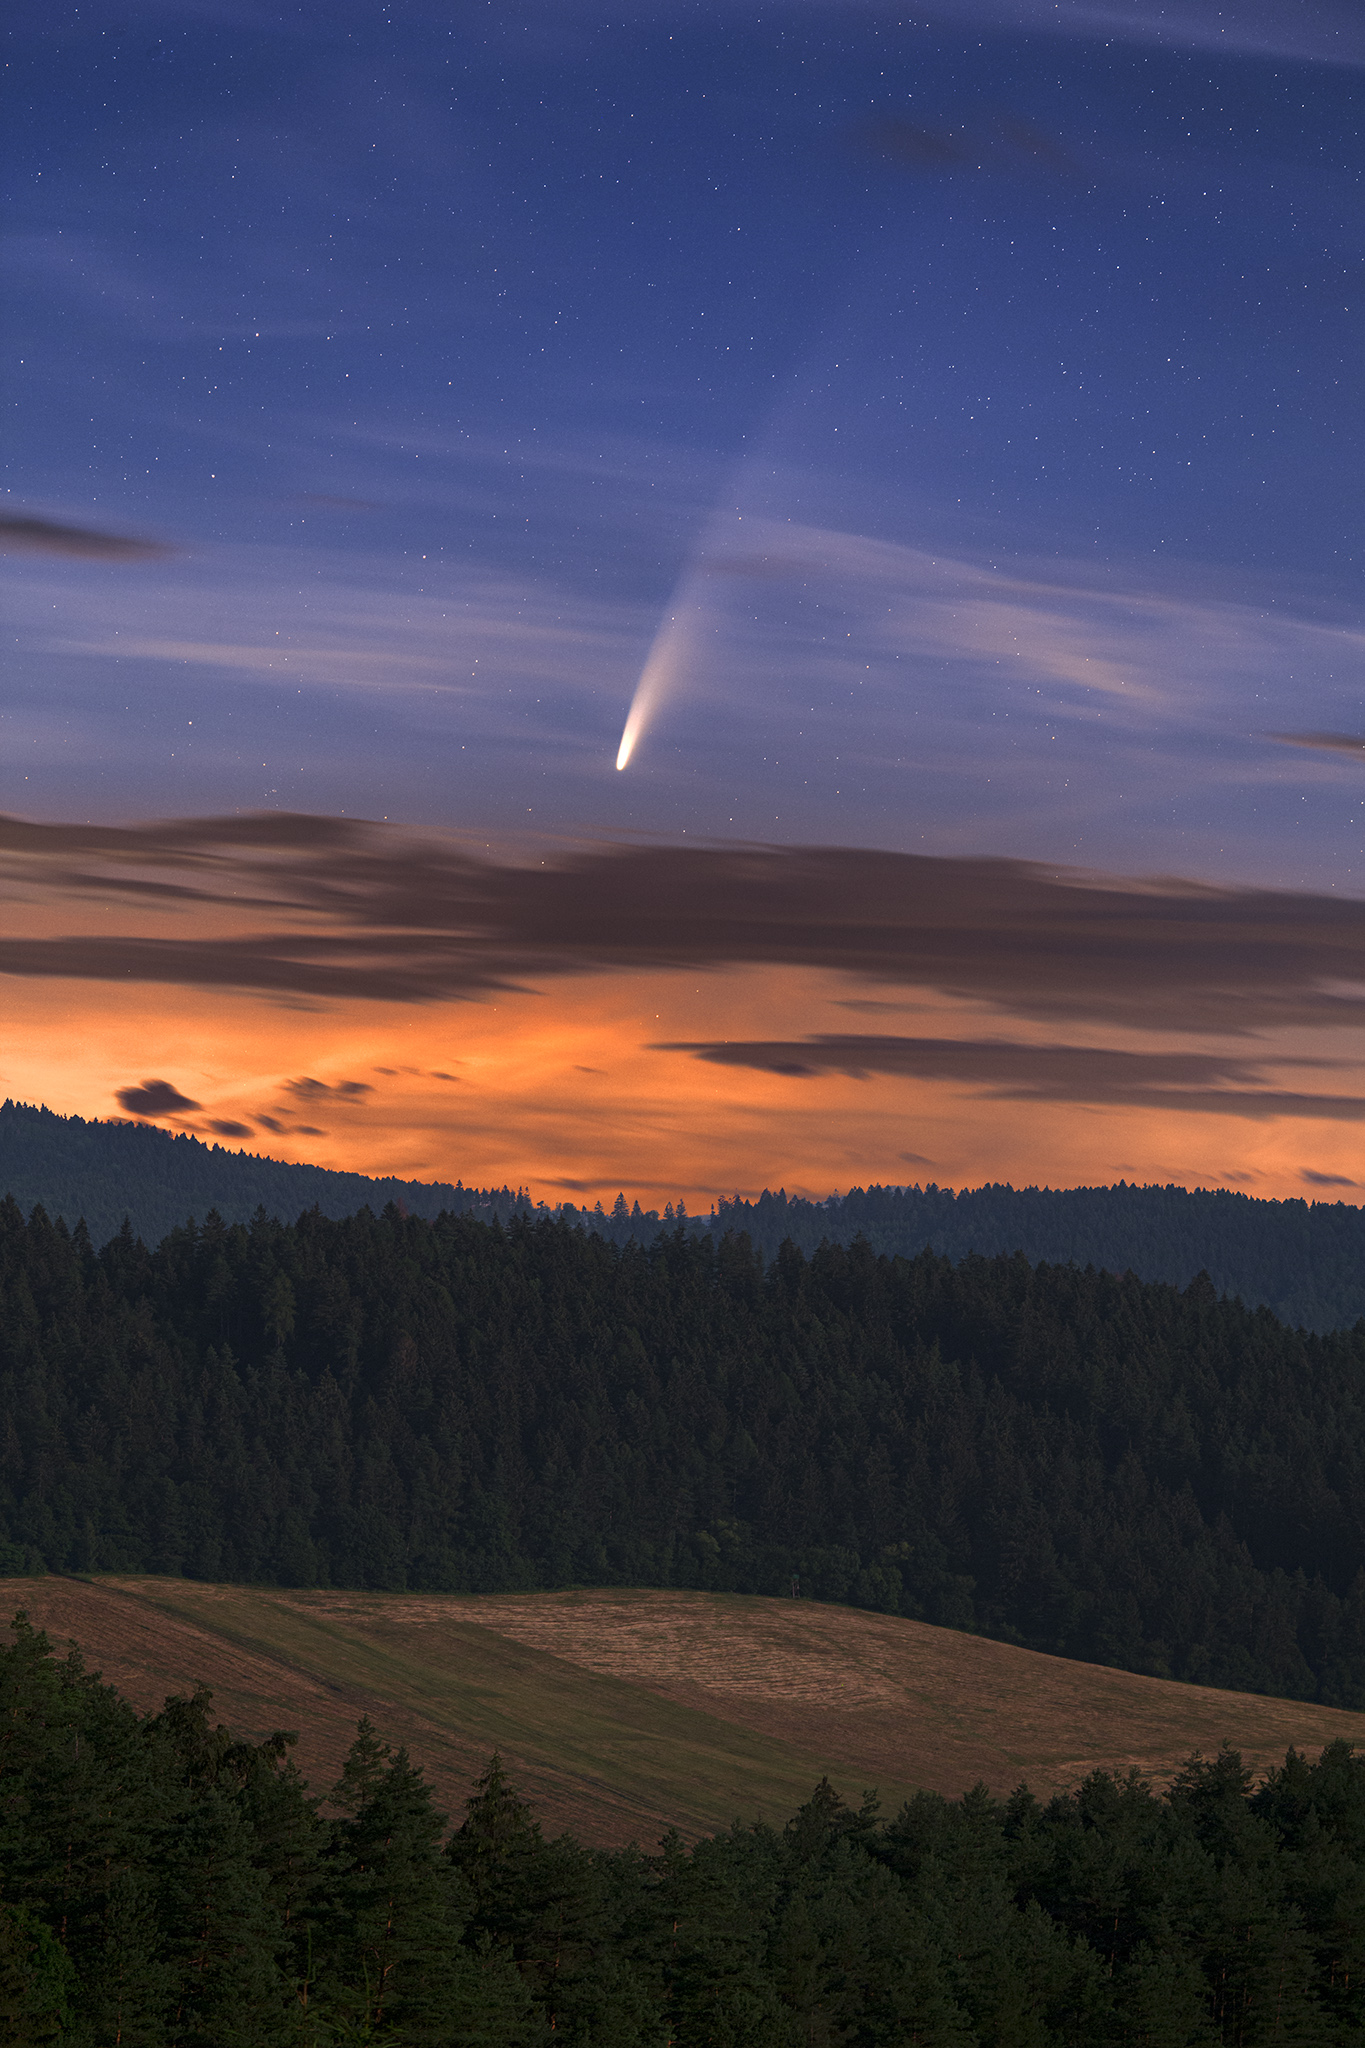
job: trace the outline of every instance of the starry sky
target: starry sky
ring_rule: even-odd
[[[1364,17],[1355,5],[954,0],[912,14],[868,0],[601,7],[588,0],[277,6],[198,0],[42,8],[20,0],[5,123],[0,851],[1,1091],[86,1115],[137,1114],[285,1157],[611,1198],[903,1182],[1170,1180],[1358,1200],[1365,1098],[1365,591],[1361,588]]]

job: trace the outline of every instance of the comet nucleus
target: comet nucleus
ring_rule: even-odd
[[[678,605],[661,624],[637,684],[623,730],[616,760],[616,769],[621,772],[628,765],[646,728],[681,673],[683,649],[686,631],[686,612]]]

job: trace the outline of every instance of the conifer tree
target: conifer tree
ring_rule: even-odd
[[[69,1958],[44,1923],[22,1906],[0,1904],[0,2039],[14,2048],[42,2048],[63,2038],[71,2018],[76,1982]]]
[[[413,2047],[441,2040],[456,1947],[461,1934],[450,1865],[437,1854],[444,1818],[433,1808],[429,1786],[402,1749],[391,1754],[376,1742],[371,1728],[363,1721],[333,1799],[346,1816],[336,1824],[329,1879],[330,1914],[328,1974],[320,1989],[328,2008],[346,2020],[378,2032],[387,2026]]]
[[[281,1939],[280,1965],[291,1988],[290,2009],[306,2017],[312,1998],[312,1965],[314,1942],[325,1911],[325,1855],[329,1832],[317,1813],[321,1800],[310,1793],[288,1751],[297,1739],[293,1734],[278,1734],[239,1755],[242,1810],[253,1835],[255,1865],[264,1877],[269,1908],[276,1918]]]

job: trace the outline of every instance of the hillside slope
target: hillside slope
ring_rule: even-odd
[[[1040,1795],[1072,1786],[1101,1764],[1168,1781],[1193,1750],[1212,1756],[1226,1740],[1259,1772],[1281,1761],[1290,1745],[1313,1753],[1335,1739],[1365,1746],[1365,1715],[1178,1684],[1050,1657],[920,1623],[804,1601],[626,1590],[476,1597],[290,1592],[159,1579],[8,1581],[4,1595],[61,1644],[70,1639],[142,1711],[201,1683],[214,1690],[214,1712],[241,1733],[260,1738],[279,1725],[303,1730],[299,1764],[318,1788],[334,1782],[360,1714],[367,1713],[390,1741],[406,1743],[455,1814],[494,1747],[547,1823],[604,1843],[652,1842],[672,1823],[692,1836],[741,1818],[781,1822],[826,1772],[849,1799],[875,1785],[888,1812],[920,1787],[957,1797],[981,1779],[1000,1796],[1026,1778]]]

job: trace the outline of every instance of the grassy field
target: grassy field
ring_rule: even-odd
[[[588,1841],[653,1843],[670,1823],[691,1836],[743,1819],[784,1820],[825,1772],[849,1799],[875,1785],[889,1810],[921,1785],[956,1795],[980,1778],[1000,1793],[1025,1779],[1040,1793],[1071,1784],[1096,1764],[1135,1766],[1160,1781],[1188,1755],[1232,1741],[1258,1769],[1281,1759],[1290,1744],[1314,1753],[1338,1735],[1365,1747],[1365,1715],[1175,1684],[1033,1653],[927,1625],[811,1602],[675,1592],[602,1591],[473,1597],[284,1591],[162,1579],[74,1579],[9,1580],[4,1597],[62,1646],[71,1641],[142,1710],[199,1683],[211,1687],[218,1716],[243,1735],[300,1728],[299,1762],[317,1790],[331,1785],[362,1713],[419,1761],[454,1815],[495,1747],[551,1831],[568,1826]]]

